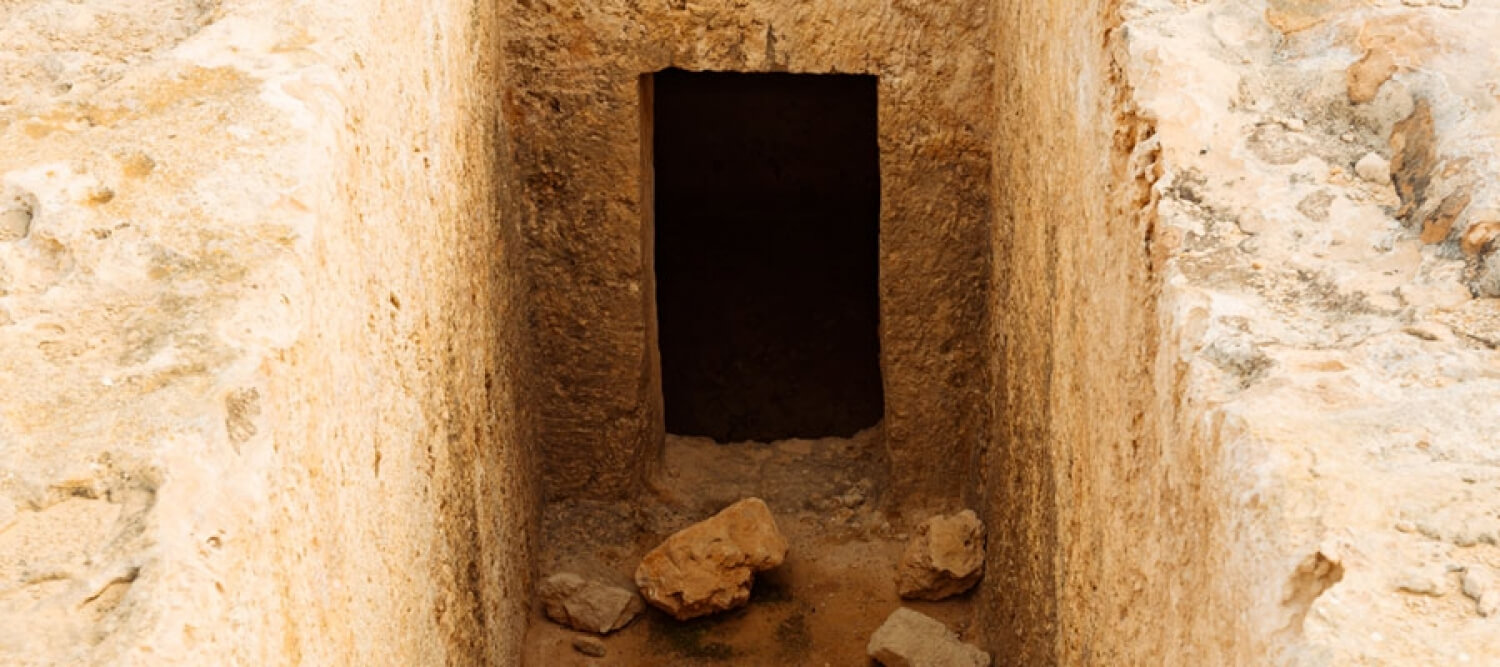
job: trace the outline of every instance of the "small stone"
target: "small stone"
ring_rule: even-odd
[[[867,646],[867,655],[886,667],[988,667],[991,662],[990,655],[977,647],[961,642],[957,636],[940,621],[906,608],[897,608],[871,636]]]
[[[1475,257],[1485,253],[1500,236],[1500,220],[1474,222],[1462,235],[1460,241],[1460,248],[1468,257]]]
[[[1425,573],[1417,572],[1411,572],[1402,577],[1397,583],[1396,587],[1398,591],[1414,594],[1435,597],[1441,597],[1443,594],[1437,579]]]
[[[1242,213],[1235,221],[1243,233],[1253,235],[1261,234],[1267,231],[1270,225],[1260,211],[1248,210]]]
[[[856,508],[864,504],[866,497],[862,489],[857,486],[852,488],[845,493],[837,497],[838,502],[846,508]]]
[[[938,600],[967,591],[979,580],[983,573],[985,530],[974,511],[965,510],[956,514],[929,517],[920,524],[902,556],[898,572],[898,593],[905,598]]]
[[[1486,593],[1496,590],[1494,575],[1488,568],[1478,565],[1467,568],[1462,581],[1462,590],[1465,595],[1477,601]]]
[[[1328,220],[1330,209],[1335,199],[1334,195],[1326,190],[1319,190],[1301,199],[1295,208],[1312,221],[1323,222]]]
[[[573,649],[579,653],[592,657],[601,658],[605,656],[607,652],[606,647],[603,642],[596,638],[585,636],[573,638],[572,645]]]
[[[646,554],[635,572],[635,580],[646,600],[680,621],[738,607],[748,601],[755,572],[771,569],[783,563],[787,550],[787,543],[764,500],[748,498],[733,504],[709,519],[683,529]]]
[[[1476,610],[1479,615],[1485,617],[1489,617],[1500,615],[1500,590],[1491,590],[1480,597],[1476,604]]]
[[[86,195],[85,202],[90,205],[101,205],[106,204],[113,200],[115,196],[115,192],[111,189],[106,187],[99,186],[90,189]]]
[[[626,589],[586,580],[577,574],[564,572],[549,577],[538,587],[538,595],[542,600],[544,612],[551,620],[576,630],[605,634],[626,626],[644,610],[644,605],[638,596]]]
[[[9,241],[15,241],[25,238],[29,232],[33,214],[30,208],[17,205],[13,207],[0,208],[0,242]]]
[[[1390,183],[1391,178],[1389,161],[1375,152],[1369,152],[1359,159],[1355,164],[1354,168],[1357,175],[1361,178],[1372,183]]]

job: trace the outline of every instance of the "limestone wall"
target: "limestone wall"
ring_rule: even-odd
[[[528,208],[524,216],[538,345],[538,407],[550,492],[554,496],[630,497],[661,453],[661,399],[654,354],[649,211],[643,207],[641,75],[663,69],[878,74],[881,193],[881,334],[886,406],[885,431],[900,496],[956,502],[970,486],[971,462],[984,441],[983,304],[986,239],[990,65],[988,6],[980,2],[915,3],[862,0],[819,2],[580,2],[563,0],[517,4],[506,24],[510,84],[506,110],[513,123],[516,160],[515,189]]]
[[[237,2],[74,3],[39,0],[0,8],[4,47],[0,101],[0,176],[7,229],[0,252],[0,663],[513,664],[519,654],[533,514],[528,419],[517,383],[527,372],[513,210],[505,193],[497,9],[485,3]]]
[[[991,530],[974,631],[1000,664],[1475,664],[1496,653],[1495,610],[1461,592],[1469,572],[1500,572],[1500,446],[1493,427],[1500,387],[1496,204],[1500,10],[1478,0],[1267,0],[911,3],[905,0],[437,3],[263,0],[27,0],[0,5],[0,664],[517,664],[542,476],[555,497],[627,498],[647,480],[663,435],[655,372],[643,74],[664,68],[878,74],[882,189],[882,338],[892,476],[899,501],[978,502]]]
[[[1482,661],[1498,649],[1492,622],[1461,588],[1467,574],[1494,572],[1500,538],[1495,431],[1497,304],[1486,288],[1494,248],[1486,234],[1497,135],[1495,51],[1487,38],[1500,26],[1500,12],[1487,3],[1286,2],[1208,3],[1194,8],[1144,1],[1126,7],[1128,72],[1141,113],[1154,119],[1161,142],[1160,230],[1169,258],[1161,300],[1159,380],[1176,375],[1177,390],[1159,395],[1164,415],[1173,410],[1164,442],[1197,485],[1199,502],[1158,508],[1191,556],[1146,580],[1146,591],[1168,582],[1172,604],[1215,611],[1167,621],[1181,644],[1214,663],[1272,660],[1292,664],[1456,664]]]
[[[1117,620],[1112,611],[1129,600],[1128,570],[1147,566],[1129,544],[1149,534],[1135,505],[1152,503],[1161,442],[1151,412],[1155,299],[1161,258],[1154,244],[1155,222],[1150,206],[1155,169],[1151,125],[1134,115],[1110,47],[1117,18],[1113,3],[996,3],[994,18],[996,61],[993,201],[995,206],[990,309],[995,437],[986,460],[990,557],[981,598],[983,623],[993,650],[1015,664],[1127,664],[1093,651],[1112,645],[1102,637]]]
[[[1497,563],[1495,451],[1497,306],[1489,286],[1495,246],[1488,224],[1496,131],[1494,49],[1478,34],[1492,34],[1499,14],[1484,3],[1286,1],[1021,5],[997,9],[993,357],[995,437],[986,468],[991,558],[980,597],[991,648],[1024,664],[1458,664],[1495,654],[1493,619],[1469,573],[1493,573]]]

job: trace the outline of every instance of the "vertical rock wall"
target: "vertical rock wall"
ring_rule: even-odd
[[[519,381],[528,374],[514,207],[504,188],[510,159],[502,140],[499,9],[486,3],[151,2],[132,5],[36,1],[1,8],[0,177],[0,388],[0,662],[66,664],[515,664],[523,628],[534,506],[529,429]]]
[[[1212,655],[1218,638],[1202,636],[1195,615],[1217,602],[1200,582],[1214,574],[1202,555],[1216,523],[1214,489],[1204,486],[1206,436],[1176,430],[1180,391],[1176,367],[1161,360],[1158,309],[1166,253],[1156,220],[1159,149],[1153,122],[1137,112],[1117,27],[1123,19],[1115,3],[1012,3],[996,9],[995,226],[991,304],[995,434],[985,466],[990,558],[980,598],[982,625],[994,650],[1020,664],[1140,664]]]
[[[288,571],[310,566],[327,580],[317,588],[287,590],[293,607],[323,612],[322,624],[304,629],[300,659],[318,662],[323,651],[334,661],[395,660],[404,663],[507,664],[517,660],[529,582],[529,533],[534,510],[528,415],[518,388],[528,372],[515,212],[501,189],[510,166],[499,109],[501,93],[497,7],[483,2],[357,7],[341,18],[358,28],[339,67],[346,68],[332,162],[331,190],[314,199],[334,203],[311,248],[307,344],[283,354],[282,392],[288,398],[285,438],[301,445],[290,452],[297,477],[287,490],[306,499],[289,518],[287,530],[319,548],[309,564],[300,554],[282,554]]]
[[[1131,115],[1108,47],[1115,6],[1106,2],[1040,3],[996,3],[994,16],[995,70],[994,205],[991,305],[994,438],[985,465],[990,557],[981,595],[981,618],[993,649],[1018,664],[1087,664],[1100,658],[1089,654],[1090,612],[1120,593],[1113,558],[1137,531],[1123,502],[1142,492],[1158,442],[1149,421],[1154,330],[1152,298],[1155,286],[1150,187],[1154,177],[1149,125]]]
[[[970,487],[972,460],[984,442],[983,302],[988,220],[990,44],[987,4],[980,2],[917,3],[846,0],[823,2],[582,2],[559,0],[519,4],[508,10],[506,56],[511,77],[506,107],[515,143],[515,190],[528,207],[524,217],[538,353],[540,432],[551,496],[627,497],[638,491],[662,443],[661,398],[655,375],[649,213],[643,206],[641,75],[670,67],[695,70],[877,74],[881,154],[881,335],[886,404],[885,431],[899,494],[915,502],[931,499],[953,503]]]
[[[1139,2],[996,6],[995,230],[992,317],[995,438],[985,470],[991,558],[980,598],[991,648],[1020,664],[1460,664],[1494,654],[1492,577],[1496,551],[1494,451],[1496,303],[1491,297],[1493,191],[1484,175],[1494,163],[1494,50],[1486,39],[1500,14],[1481,3],[1336,2]]]
[[[1462,581],[1492,575],[1500,526],[1493,511],[1500,497],[1493,466],[1500,442],[1490,425],[1497,414],[1497,303],[1489,291],[1496,154],[1497,53],[1490,37],[1500,30],[1500,11],[1486,3],[1274,0],[1262,3],[1210,2],[1190,7],[1142,0],[1123,6],[1125,64],[1140,113],[1152,117],[1160,143],[1159,242],[1164,253],[1156,405],[1162,435],[1156,496],[1121,562],[1134,562],[1135,605],[1158,614],[1098,615],[1113,622],[1095,645],[1111,645],[1118,662],[1140,662],[1153,644],[1199,664],[1459,664],[1483,661],[1500,649],[1479,585],[1463,593]]]

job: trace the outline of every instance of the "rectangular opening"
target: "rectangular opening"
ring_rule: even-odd
[[[694,72],[666,70],[646,78],[642,92],[651,95],[646,163],[654,172],[654,261],[659,349],[666,430],[672,434],[705,436],[721,442],[852,435],[879,422],[884,412],[879,343],[879,180],[876,78],[872,76]]]

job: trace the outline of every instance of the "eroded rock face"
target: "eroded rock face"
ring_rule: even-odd
[[[901,559],[898,574],[898,591],[902,597],[931,600],[938,600],[967,591],[979,580],[983,572],[985,531],[983,524],[971,509],[954,514],[929,517],[918,526]]]
[[[19,0],[0,3],[0,380],[7,387],[0,430],[0,664],[257,664],[272,656],[307,664],[389,663],[519,663],[527,616],[515,596],[531,573],[537,478],[529,472],[527,408],[517,406],[526,359],[520,243],[497,248],[486,239],[515,237],[520,203],[494,186],[511,171],[501,97],[468,92],[505,89],[500,7],[437,0],[372,11],[364,0],[345,3]],[[389,221],[440,218],[447,233],[417,238]],[[486,613],[433,614],[433,601],[460,600]],[[405,464],[420,452],[438,462],[465,455],[464,468]],[[427,163],[374,147],[419,145]],[[452,429],[450,439],[425,437],[434,418]],[[346,399],[371,409],[337,410]],[[480,397],[455,410],[455,396]]]
[[[1326,664],[1457,664],[1497,653],[1492,621],[1453,594],[1455,560],[1493,535],[1494,490],[1483,494],[1496,435],[1472,415],[1493,413],[1494,380],[1471,373],[1496,355],[1491,341],[1500,313],[1476,268],[1495,247],[1484,225],[1495,206],[1495,141],[1500,112],[1468,100],[1494,97],[1469,83],[1493,78],[1495,54],[1481,46],[1500,22],[1492,12],[1392,2],[1397,11],[1376,16],[1354,1],[1276,0],[1262,7],[1215,0],[1165,21],[1162,12],[1126,26],[1134,99],[1160,141],[1158,173],[1180,183],[1205,173],[1207,185],[1167,191],[1154,204],[1165,261],[1149,336],[1166,342],[1147,363],[1155,363],[1154,390],[1109,385],[1130,372],[1077,366],[1062,373],[1114,396],[1173,395],[1175,403],[1145,401],[1140,443],[1118,459],[1077,443],[1110,441],[1100,424],[1135,430],[1129,409],[1107,417],[1077,393],[1080,419],[1054,448],[1001,453],[1000,470],[1044,453],[1077,463],[1072,488],[1088,490],[1063,514],[1155,517],[1180,528],[1147,531],[1062,528],[1058,534],[1081,559],[1108,552],[1100,567],[1068,568],[1057,616],[1087,638],[1006,652],[1031,652],[1017,663],[1083,664],[1110,645],[1113,664],[1287,664],[1312,654]],[[1215,582],[1211,585],[1098,593],[1165,564],[1172,579]],[[1254,530],[1198,533],[1189,526],[1213,516],[1256,517]],[[1257,347],[1263,360],[1252,365],[1225,364],[1223,340]],[[1297,154],[1257,150],[1270,124],[1301,138],[1280,143]],[[1337,75],[1351,62],[1329,63],[1327,54],[1341,48],[1355,55],[1347,97]],[[1308,253],[1304,230],[1317,228],[1345,236]],[[1180,35],[1216,35],[1222,57],[1185,44]],[[1017,559],[1014,568],[1036,570],[1015,579],[1049,581],[1055,571]],[[1240,223],[1216,240],[1204,242],[1203,230],[1226,218]],[[1214,484],[1189,491],[1178,482],[1189,468]],[[1169,414],[1172,425],[1149,447],[1151,419]],[[1194,553],[1193,563],[1168,565],[1160,554]],[[1239,38],[1264,32],[1273,7],[1272,40]],[[1317,460],[1314,472],[1276,462]],[[1317,25],[1279,20],[1292,9]],[[1183,642],[1180,637],[1238,637],[1232,641]],[[1011,497],[989,504],[999,522]],[[1121,463],[1133,470],[1130,484],[1118,484]],[[1256,510],[1223,501],[1253,497]],[[1220,606],[1237,610],[1226,617],[1202,611]],[[1054,359],[1085,358],[1055,347]],[[1102,326],[1077,341],[1104,338]]]
[[[735,503],[712,517],[676,533],[646,555],[636,570],[635,580],[646,600],[680,620],[684,620],[741,606],[749,599],[754,573],[773,568],[784,561],[788,544],[777,527],[768,506],[759,498],[748,498]]]
[[[977,647],[964,643],[940,621],[906,608],[899,608],[893,612],[871,637],[867,647],[867,655],[886,667],[987,667],[991,662],[990,655]]]
[[[640,597],[628,590],[587,580],[577,574],[563,572],[547,578],[537,590],[542,601],[545,614],[554,621],[577,630],[605,634],[626,626],[645,609]]]
[[[944,497],[954,493],[989,409],[982,393],[970,390],[986,350],[984,302],[973,289],[989,277],[990,156],[996,62],[991,54],[990,1],[871,3],[851,0],[718,2],[593,0],[579,16],[550,2],[504,3],[507,85],[516,90],[549,92],[507,101],[516,131],[510,137],[518,169],[505,175],[505,189],[537,216],[524,235],[531,250],[527,304],[539,329],[534,351],[537,373],[573,390],[550,397],[538,425],[550,495],[626,499],[649,473],[645,453],[658,451],[653,418],[663,403],[635,333],[657,325],[635,283],[647,279],[638,256],[651,249],[640,233],[642,216],[652,204],[641,196],[651,165],[641,159],[639,76],[672,67],[690,71],[876,73],[881,192],[879,211],[880,246],[901,250],[881,260],[881,366],[893,494]],[[589,321],[591,334],[583,338],[556,328]]]

